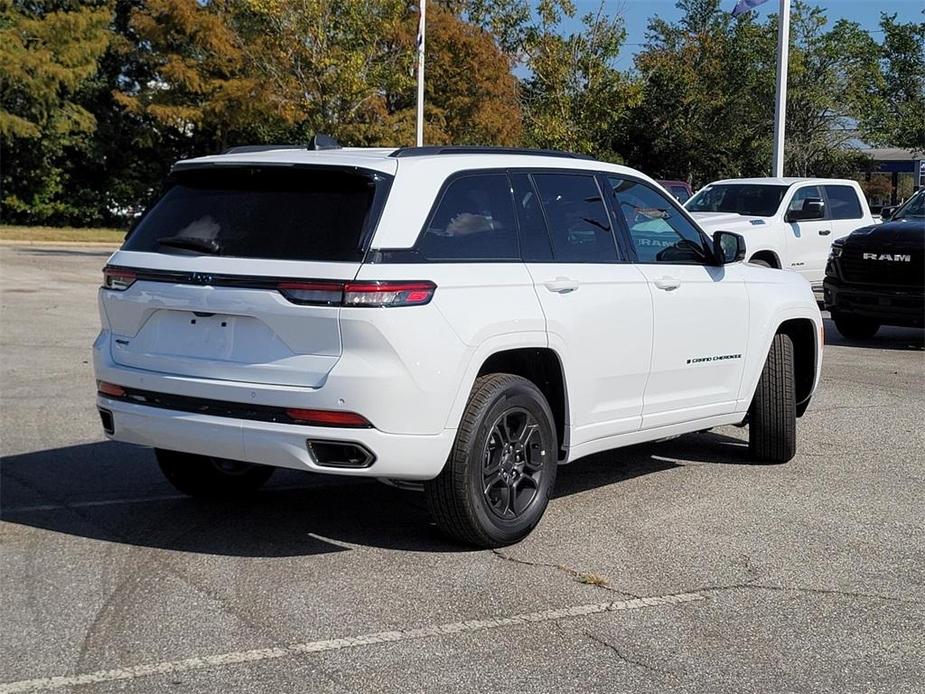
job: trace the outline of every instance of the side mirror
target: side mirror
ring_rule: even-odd
[[[891,220],[897,208],[896,206],[889,206],[881,208],[880,216],[883,221],[887,221]]]
[[[811,220],[824,218],[825,214],[825,204],[820,198],[808,198],[803,201],[802,208],[798,210],[789,210],[784,220],[788,222]]]
[[[724,231],[717,231],[712,235],[713,243],[713,251],[718,264],[723,265],[744,260],[746,252],[746,246],[744,237],[735,233]]]

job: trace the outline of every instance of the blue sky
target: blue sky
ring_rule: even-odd
[[[830,23],[842,18],[858,22],[870,31],[877,31],[880,13],[897,14],[900,21],[923,21],[922,11],[925,7],[925,0],[815,0],[812,4],[825,8]],[[622,12],[627,26],[626,44],[618,61],[620,68],[629,68],[632,64],[632,57],[639,49],[644,39],[648,19],[656,15],[670,21],[679,17],[680,13],[676,7],[676,0],[606,0],[605,8],[612,12]],[[598,10],[598,0],[576,0],[577,16]],[[778,12],[779,0],[769,0],[764,4],[753,10],[759,17],[765,17],[769,14]],[[737,0],[720,0],[723,8],[731,11]]]

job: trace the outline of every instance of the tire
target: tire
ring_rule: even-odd
[[[749,260],[750,265],[751,264],[768,268],[774,267],[767,261],[759,258],[753,258]]]
[[[517,376],[506,374],[492,374],[476,379],[447,463],[438,477],[425,483],[424,488],[427,506],[439,529],[448,536],[465,544],[488,548],[504,546],[520,541],[538,524],[546,508],[556,477],[558,444],[552,412],[544,396],[532,382]]]
[[[270,478],[274,471],[273,467],[240,462],[206,456],[160,449],[155,449],[156,458],[160,469],[171,485],[181,492],[194,497],[210,499],[239,499],[254,493]]]
[[[789,336],[777,333],[774,338],[749,411],[749,452],[754,459],[765,462],[783,463],[792,459],[796,452],[796,410],[793,342]]]
[[[831,316],[839,333],[844,337],[848,339],[868,339],[873,337],[877,332],[881,326],[874,320],[861,317],[832,312]]]

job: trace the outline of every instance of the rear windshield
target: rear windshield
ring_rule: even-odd
[[[210,254],[224,256],[275,259],[327,261],[361,261],[376,210],[380,208],[391,178],[385,175],[332,169],[263,168],[207,168],[175,173],[166,192],[146,214],[130,234],[123,246],[124,250],[181,254]]]
[[[787,190],[787,186],[752,184],[716,184],[705,187],[684,205],[689,212],[723,212],[751,216],[771,217],[775,214]]]
[[[690,194],[687,189],[683,186],[677,185],[669,185],[667,189],[677,200],[683,204],[685,202],[690,198]]]

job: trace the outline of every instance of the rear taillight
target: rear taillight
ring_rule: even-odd
[[[133,270],[111,266],[106,266],[103,270],[103,288],[118,291],[123,291],[130,287],[136,280],[136,272]]]
[[[387,307],[410,306],[427,304],[432,298],[437,286],[431,281],[367,281],[341,282],[315,281],[286,281],[278,284],[277,288],[286,299],[293,303],[304,305],[317,305],[359,307]]]
[[[340,282],[308,281],[304,282],[295,281],[281,282],[277,288],[287,300],[293,303],[311,305],[341,305],[343,300],[344,283]]]
[[[346,282],[344,293],[344,306],[355,306],[379,307],[390,306],[407,306],[427,304],[432,298],[436,288],[434,283],[425,281],[405,282],[381,281]]]
[[[326,426],[360,428],[369,428],[373,425],[363,416],[353,412],[309,409],[291,408],[286,410],[286,415],[291,419],[300,423],[321,426]]]

